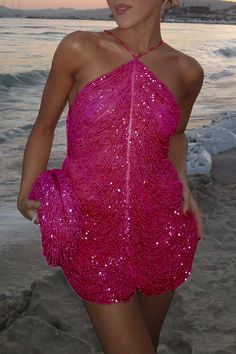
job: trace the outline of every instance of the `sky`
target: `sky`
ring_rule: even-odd
[[[0,4],[9,7],[29,9],[34,9],[39,8],[39,9],[52,7],[50,8],[69,7],[70,7],[78,9],[95,8],[104,7],[108,6],[106,0],[0,0]],[[235,2],[236,2],[236,0],[230,0]]]

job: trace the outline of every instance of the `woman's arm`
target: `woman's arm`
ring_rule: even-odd
[[[33,182],[38,175],[47,168],[48,161],[50,154],[53,141],[55,127],[65,107],[69,93],[73,85],[76,69],[78,69],[78,48],[75,44],[75,32],[64,37],[58,46],[54,54],[49,75],[43,91],[39,112],[28,138],[25,149],[23,158],[21,182],[20,188],[17,201],[17,205],[26,198],[31,188]]]
[[[181,111],[182,111],[180,124],[177,128],[176,132],[170,138],[169,152],[168,157],[173,163],[178,173],[179,177],[185,188],[188,188],[187,171],[186,162],[187,158],[188,144],[188,140],[185,131],[186,127],[188,123],[193,106],[196,99],[201,89],[203,82],[204,77],[204,73],[203,69],[199,63],[193,58],[186,56],[181,63],[182,80],[183,92],[185,93],[183,98],[181,101]]]
[[[186,165],[187,155],[188,143],[186,135],[184,132],[180,132],[175,134],[171,137],[169,149],[169,158],[173,163],[178,173],[178,175],[180,179],[184,186],[184,187],[188,187],[187,173],[187,169]]]

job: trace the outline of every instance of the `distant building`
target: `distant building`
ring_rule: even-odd
[[[226,20],[231,21],[236,21],[236,6],[232,6],[231,8],[225,11],[224,15]]]
[[[210,10],[209,6],[189,6],[187,7],[187,11],[188,13],[192,13],[201,14],[208,13]]]

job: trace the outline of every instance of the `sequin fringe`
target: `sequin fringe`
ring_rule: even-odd
[[[40,230],[42,238],[42,246],[43,252],[48,264],[54,267],[60,265],[64,261],[69,262],[75,253],[79,246],[78,241],[82,233],[82,226],[81,222],[83,218],[76,200],[72,186],[70,181],[62,169],[53,169],[44,171],[37,177],[32,186],[27,198],[40,201],[40,206],[38,210],[39,222]]]

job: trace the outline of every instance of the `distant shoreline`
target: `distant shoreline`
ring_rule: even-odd
[[[39,19],[58,20],[77,20],[84,21],[82,20],[89,21],[87,20],[94,21],[114,21],[113,19],[109,19],[105,18],[104,19],[100,18],[89,18],[69,17],[49,17],[41,16],[35,17],[37,16],[30,16],[20,17],[22,16],[16,17],[18,16],[13,17],[9,16],[10,17],[0,17],[0,21],[2,19],[29,19]],[[174,19],[176,20],[168,19],[163,20],[165,21],[161,21],[161,23],[186,23],[205,24],[213,24],[213,25],[217,24],[232,25],[236,25],[236,22],[226,21],[219,21],[221,20],[215,21],[205,21],[199,20],[193,21],[195,20],[188,20]]]

